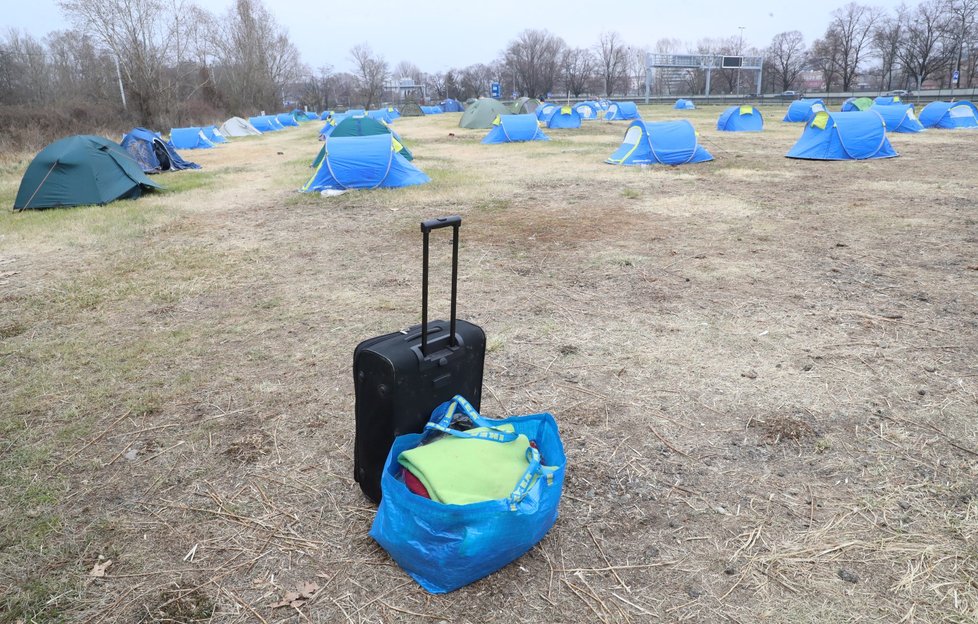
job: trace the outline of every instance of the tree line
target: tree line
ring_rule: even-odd
[[[630,45],[616,32],[602,32],[590,47],[574,47],[547,30],[527,29],[508,42],[495,60],[429,73],[407,60],[393,66],[366,43],[352,47],[346,60],[350,71],[335,71],[332,65],[312,69],[303,63],[299,51],[262,0],[236,0],[222,16],[209,13],[189,0],[63,0],[60,4],[72,27],[40,38],[10,30],[0,40],[0,106],[110,111],[120,115],[124,94],[128,114],[119,116],[127,121],[159,128],[297,106],[319,110],[347,106],[370,107],[405,96],[462,99],[487,95],[490,82],[499,80],[505,98],[512,92],[534,97],[571,98],[636,94],[644,90],[646,54],[764,55],[763,83],[767,91],[797,89],[804,71],[817,72],[829,90],[851,91],[868,80],[881,89],[918,88],[930,79],[947,88],[954,70],[960,70],[960,87],[975,86],[978,55],[978,0],[926,0],[891,11],[853,2],[832,12],[824,34],[808,46],[798,30],[780,33],[764,48],[744,44],[742,35],[699,40],[695,45],[663,38],[651,46]],[[655,94],[686,94],[703,92],[703,71],[661,70],[654,75]],[[712,76],[712,93],[752,93],[756,87],[752,73],[717,69]],[[417,89],[399,89],[402,80],[412,80]]]

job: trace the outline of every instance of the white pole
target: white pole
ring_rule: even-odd
[[[121,98],[123,107],[125,111],[128,111],[126,97],[124,91],[119,62],[118,57],[119,56],[113,55],[117,72],[117,75]]]

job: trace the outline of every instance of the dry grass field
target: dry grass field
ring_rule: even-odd
[[[298,193],[316,153],[319,123],[183,155],[205,169],[158,176],[169,191],[101,207],[0,214],[0,622],[675,622],[978,622],[978,133],[937,131],[890,137],[901,158],[868,162],[810,162],[785,159],[802,126],[779,122],[784,109],[764,109],[768,128],[762,134],[726,134],[713,129],[719,108],[685,112],[716,161],[684,167],[623,168],[601,162],[618,146],[627,123],[594,122],[577,131],[549,131],[551,142],[481,146],[482,131],[457,129],[458,114],[400,119],[394,124],[433,183],[408,189],[352,192],[333,198]],[[570,464],[559,521],[541,544],[504,570],[450,595],[428,596],[366,535],[375,512],[352,480],[353,402],[351,355],[359,340],[416,323],[420,314],[420,219],[454,213],[463,215],[459,315],[484,326],[489,340],[482,411],[489,417],[551,410],[561,426]],[[449,236],[434,234],[433,314],[447,313]],[[29,156],[4,154],[0,163],[0,204],[9,208]],[[270,606],[309,582],[319,588],[297,608]],[[667,107],[642,107],[647,120],[681,116]]]

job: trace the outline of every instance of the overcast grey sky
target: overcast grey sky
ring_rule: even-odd
[[[823,33],[832,10],[846,4],[846,0],[794,3],[772,0],[732,2],[728,0],[682,0],[668,3],[631,0],[608,2],[589,2],[530,0],[457,1],[449,3],[415,2],[404,0],[369,0],[365,2],[320,2],[313,0],[265,0],[280,24],[287,28],[305,63],[314,68],[329,63],[339,72],[350,69],[349,48],[365,41],[392,65],[404,60],[413,62],[426,72],[437,72],[474,63],[492,61],[515,35],[526,28],[546,29],[558,35],[573,47],[591,47],[601,31],[618,31],[627,43],[638,46],[653,46],[658,39],[673,38],[692,43],[700,39],[739,36],[739,26],[743,26],[745,46],[765,47],[776,33],[788,30],[801,30],[808,44]],[[3,24],[38,36],[69,26],[55,0],[35,0],[31,2],[5,2]],[[232,0],[197,0],[197,4],[220,17],[232,4]],[[893,10],[901,0],[882,0],[870,3]]]

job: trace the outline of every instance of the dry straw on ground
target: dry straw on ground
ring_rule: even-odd
[[[624,124],[588,123],[582,131],[552,131],[549,144],[481,146],[481,132],[457,129],[457,114],[399,120],[396,126],[434,182],[411,189],[351,193],[331,199],[296,193],[318,148],[315,124],[190,155],[206,169],[160,176],[172,191],[104,207],[0,215],[0,621],[445,622],[970,622],[978,619],[978,433],[978,286],[975,135],[940,131],[891,137],[900,159],[853,163],[800,162],[782,158],[801,130],[765,109],[769,129],[758,135],[721,134],[712,129],[718,109],[688,112],[717,161],[683,168],[619,168],[603,164],[624,133]],[[450,213],[464,215],[459,313],[485,327],[489,338],[483,411],[492,416],[550,410],[560,422],[570,465],[560,520],[539,546],[505,570],[448,596],[429,596],[417,588],[366,535],[374,512],[352,481],[352,351],[358,340],[414,323],[418,317],[420,219]],[[6,154],[0,174],[0,199],[9,206],[27,160]],[[642,110],[651,119],[673,118],[678,112],[656,107]],[[434,257],[444,265],[450,249],[436,238]],[[448,271],[438,269],[432,285],[444,286]],[[88,573],[110,559],[102,577]],[[433,305],[445,309],[444,289]]]

